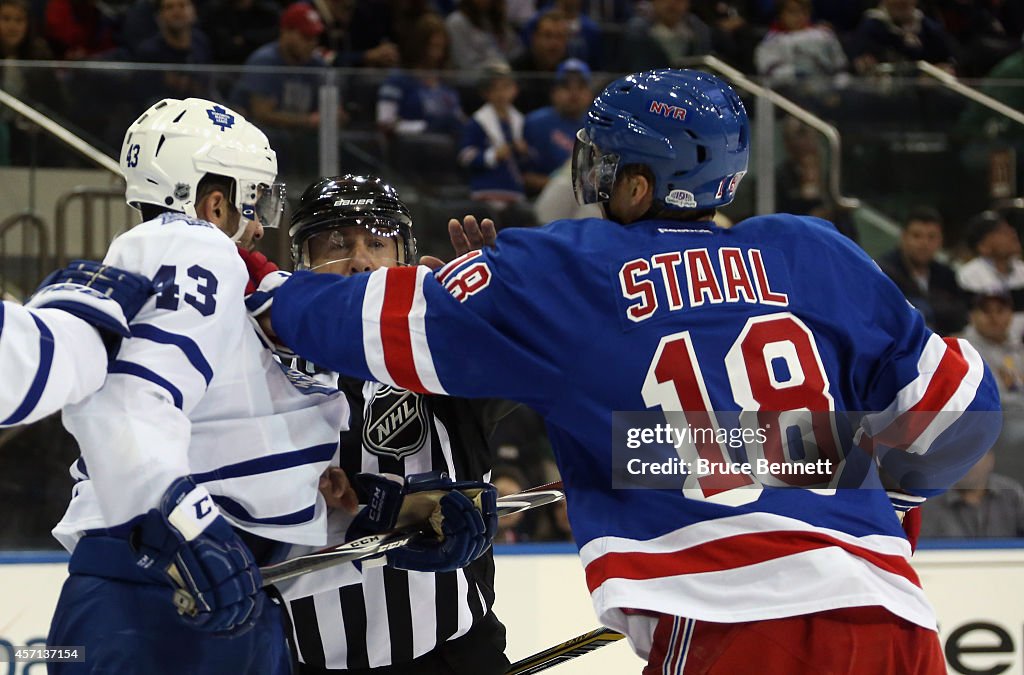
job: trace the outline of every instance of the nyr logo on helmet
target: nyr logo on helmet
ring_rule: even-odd
[[[696,208],[697,204],[693,193],[680,189],[676,189],[669,192],[665,199],[665,203],[681,208]]]
[[[667,118],[678,120],[685,120],[687,112],[685,108],[680,107],[655,100],[651,100],[649,112],[661,115]]]
[[[233,126],[236,118],[224,108],[216,105],[211,108],[206,110],[207,114],[214,126],[219,127],[223,131]]]
[[[380,384],[375,391],[372,400],[367,404],[363,429],[363,443],[370,452],[377,455],[390,456],[400,459],[418,452],[424,445],[427,439],[428,429],[426,418],[427,413],[424,397],[415,393]]]

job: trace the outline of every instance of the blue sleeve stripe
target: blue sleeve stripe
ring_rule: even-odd
[[[297,525],[309,522],[315,515],[315,504],[295,512],[278,516],[259,518],[252,515],[238,502],[228,497],[219,495],[213,495],[213,500],[221,510],[239,521],[255,524],[270,525]]]
[[[248,476],[281,470],[318,462],[329,461],[333,456],[338,447],[338,443],[328,443],[294,451],[260,457],[229,465],[207,472],[192,474],[192,478],[198,483]]]
[[[182,392],[169,381],[158,375],[154,372],[142,366],[131,362],[120,360],[116,360],[109,365],[108,369],[108,373],[115,373],[131,375],[144,379],[166,390],[170,395],[176,408],[183,409],[183,397]]]
[[[136,324],[131,326],[132,337],[146,339],[158,343],[171,345],[179,348],[191,364],[204,378],[208,386],[213,378],[213,370],[195,342],[186,336],[168,332],[149,324]]]
[[[258,309],[270,299],[274,295],[273,291],[256,291],[248,296],[245,300],[245,304],[248,311],[254,311]]]
[[[0,301],[0,333],[2,333],[5,317],[5,311],[6,303]]]
[[[17,424],[28,416],[35,408],[41,398],[49,377],[54,353],[54,343],[53,334],[43,321],[33,314],[32,317],[39,331],[39,364],[32,382],[26,395],[16,410],[6,419],[2,421],[0,425],[8,425]]]

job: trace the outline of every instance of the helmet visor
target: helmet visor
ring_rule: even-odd
[[[405,264],[404,255],[404,243],[399,223],[369,215],[336,221],[330,228],[313,234],[303,243],[298,264],[299,269],[330,271],[346,274],[351,270],[362,271]],[[341,269],[324,269],[341,264]]]
[[[581,129],[577,132],[572,159],[572,176],[574,193],[578,203],[582,205],[607,201],[610,197],[619,161],[619,154],[601,154],[596,145],[592,142],[586,129]]]
[[[245,199],[241,205],[240,210],[243,217],[252,220],[258,219],[264,228],[275,228],[279,227],[283,214],[286,200],[286,185],[280,181],[271,184],[263,183],[249,183],[242,192]]]

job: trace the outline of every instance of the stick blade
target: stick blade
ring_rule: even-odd
[[[551,668],[564,662],[591,652],[599,648],[623,639],[624,635],[618,632],[602,627],[558,645],[516,662],[510,666],[507,675],[531,675]]]
[[[526,492],[497,499],[498,513],[499,517],[502,517],[564,500],[564,493],[557,490],[547,490],[543,491]]]

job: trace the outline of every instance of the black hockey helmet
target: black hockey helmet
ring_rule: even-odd
[[[305,269],[309,267],[307,242],[316,234],[345,227],[363,226],[375,235],[392,238],[397,237],[398,264],[416,264],[416,243],[412,233],[412,217],[395,189],[378,177],[347,174],[341,176],[322,178],[305,190],[292,217],[289,231],[293,261],[296,269]]]

